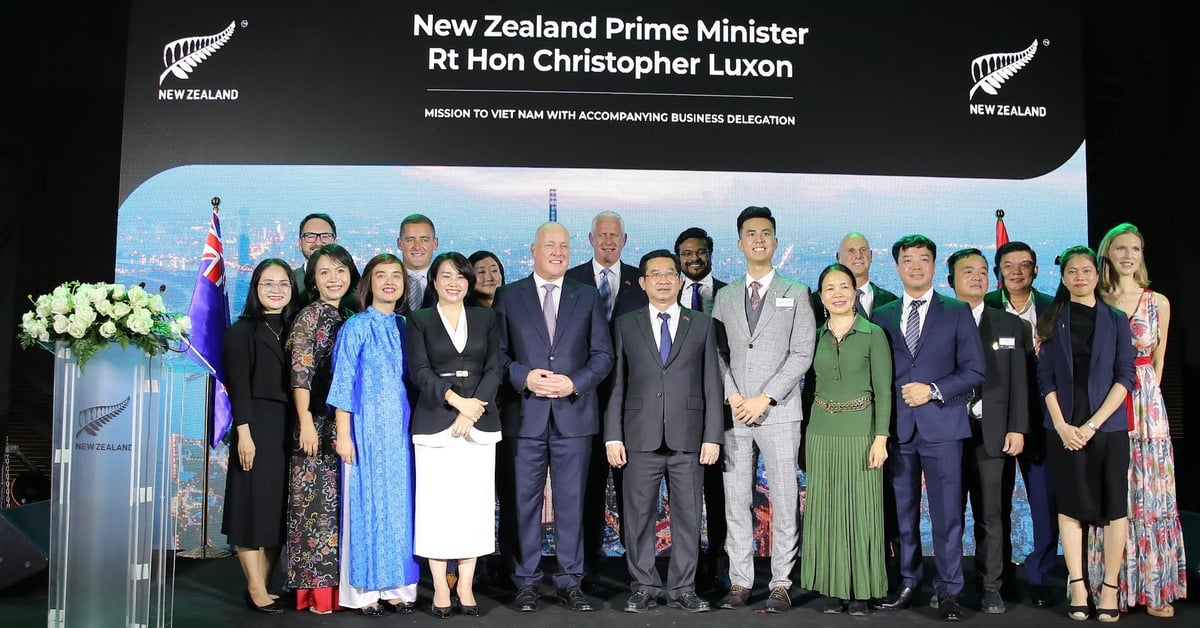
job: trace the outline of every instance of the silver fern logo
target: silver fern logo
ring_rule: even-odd
[[[116,404],[91,407],[81,410],[78,414],[77,424],[79,428],[75,435],[77,438],[86,433],[92,436],[97,436],[102,428],[126,410],[130,403],[131,399],[128,395],[124,400]]]
[[[995,96],[1004,83],[1027,65],[1034,57],[1038,49],[1039,44],[1036,38],[1027,48],[1019,52],[997,53],[983,55],[974,59],[971,64],[971,73],[974,84],[969,92],[971,100],[979,89],[990,95]]]
[[[172,75],[181,80],[187,80],[195,69],[229,41],[235,31],[236,23],[232,20],[224,30],[212,35],[186,37],[172,41],[164,46],[163,53],[163,64],[165,69],[159,77],[160,87],[168,75]]]

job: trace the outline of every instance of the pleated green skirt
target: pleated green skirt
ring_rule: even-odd
[[[807,436],[806,452],[807,466],[807,492],[803,523],[801,570],[801,587],[832,597],[863,600],[886,596],[887,578],[885,563],[882,470],[868,468],[868,453],[874,435],[834,436],[810,432]]]

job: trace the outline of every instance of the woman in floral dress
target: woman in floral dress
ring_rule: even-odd
[[[1173,617],[1173,600],[1186,597],[1186,559],[1176,498],[1173,455],[1168,420],[1160,388],[1169,325],[1170,303],[1164,296],[1148,289],[1149,281],[1143,258],[1144,238],[1133,224],[1123,223],[1110,230],[1100,244],[1102,294],[1108,302],[1128,315],[1137,356],[1135,363],[1138,384],[1127,401],[1130,422],[1129,521],[1125,559],[1120,573],[1119,602],[1122,611],[1141,604],[1154,617]],[[1099,567],[1102,537],[1093,534],[1089,562],[1093,571]]]
[[[340,506],[340,460],[335,449],[335,423],[326,403],[332,372],[331,360],[336,334],[344,321],[357,307],[352,295],[360,277],[351,255],[339,244],[327,244],[313,253],[304,278],[307,293],[318,298],[302,310],[295,320],[288,344],[292,395],[297,415],[289,467],[289,493],[286,529],[287,587],[296,591],[296,606],[322,615],[341,608],[337,600],[339,572],[338,554]]]

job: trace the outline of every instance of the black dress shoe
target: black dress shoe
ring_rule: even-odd
[[[581,590],[579,586],[573,586],[558,591],[558,598],[561,604],[570,610],[577,612],[589,612],[594,610],[594,605],[588,596]]]
[[[1054,605],[1054,601],[1052,596],[1050,587],[1043,585],[1034,585],[1031,587],[1030,598],[1032,605],[1039,608],[1047,608]]]
[[[915,588],[908,586],[901,586],[895,593],[891,594],[882,600],[874,604],[874,608],[878,610],[889,611],[893,611],[906,609],[913,603],[917,592]]]
[[[840,614],[843,610],[843,600],[835,597],[825,597],[822,603],[821,612],[825,614]]]
[[[468,617],[479,617],[480,615],[478,605],[466,605],[459,602],[459,611],[461,615]]]
[[[389,601],[383,601],[380,605],[389,611],[400,614],[411,614],[415,612],[416,608],[415,602],[403,602],[393,603]]]
[[[357,609],[359,614],[369,617],[382,617],[385,613],[383,608],[384,604],[376,603],[371,605]]]
[[[701,598],[693,591],[684,592],[679,598],[667,601],[666,606],[670,608],[680,609],[690,613],[708,612],[712,609],[708,602]]]
[[[431,614],[435,617],[441,619],[445,619],[450,617],[452,613],[452,606],[440,607],[436,605],[431,605]]]
[[[656,606],[657,602],[654,596],[647,592],[643,591],[635,591],[628,599],[623,609],[625,612],[638,613],[643,613]]]
[[[725,609],[736,609],[745,607],[748,602],[751,592],[748,588],[738,585],[732,585],[729,590],[722,598],[719,602],[719,607]]]
[[[793,607],[787,587],[778,586],[771,589],[768,597],[764,604],[764,611],[770,613],[780,613],[788,611]]]
[[[958,621],[964,619],[966,614],[957,596],[953,594],[940,594],[938,597],[938,608],[940,620],[949,621]]]
[[[264,606],[257,605],[248,591],[244,591],[244,600],[247,606],[250,610],[267,614],[278,614],[284,612],[285,608],[280,604],[278,600],[274,600],[270,603]]]
[[[517,612],[534,612],[538,610],[539,597],[540,597],[539,591],[533,587],[526,586],[519,588],[512,606]]]
[[[982,612],[986,614],[1000,614],[1005,613],[1007,609],[1004,602],[999,589],[991,588],[984,588],[980,601],[980,607]]]
[[[850,600],[848,604],[848,614],[852,616],[859,617],[869,616],[870,612],[870,606],[866,600]]]

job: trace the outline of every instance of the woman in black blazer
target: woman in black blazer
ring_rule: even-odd
[[[451,593],[446,578],[447,560],[458,560],[457,590],[462,614],[479,614],[472,588],[476,558],[494,551],[494,493],[495,444],[500,438],[500,423],[495,399],[502,371],[498,340],[497,314],[490,309],[466,307],[463,301],[475,286],[474,268],[460,253],[441,254],[432,262],[432,284],[438,296],[437,306],[412,312],[407,325],[409,376],[419,394],[412,415],[416,483],[414,553],[428,559],[434,586],[433,615],[443,618],[450,613]]]
[[[1097,259],[1089,247],[1078,246],[1067,249],[1059,258],[1062,282],[1053,304],[1039,319],[1038,384],[1046,403],[1047,457],[1054,480],[1060,533],[1069,579],[1069,618],[1083,621],[1089,617],[1083,555],[1084,525],[1104,527],[1105,576],[1097,606],[1097,619],[1105,623],[1119,620],[1116,579],[1122,561],[1127,530],[1127,500],[1129,448],[1124,401],[1134,382],[1134,354],[1126,316],[1100,299]]]
[[[289,395],[290,390],[287,354],[284,347],[298,300],[290,266],[280,258],[261,261],[252,274],[249,293],[239,320],[229,327],[222,340],[223,363],[233,422],[222,531],[235,547],[247,584],[245,602],[250,609],[268,613],[282,612],[283,608],[266,589],[282,543],[286,494],[287,435],[294,421]]]

